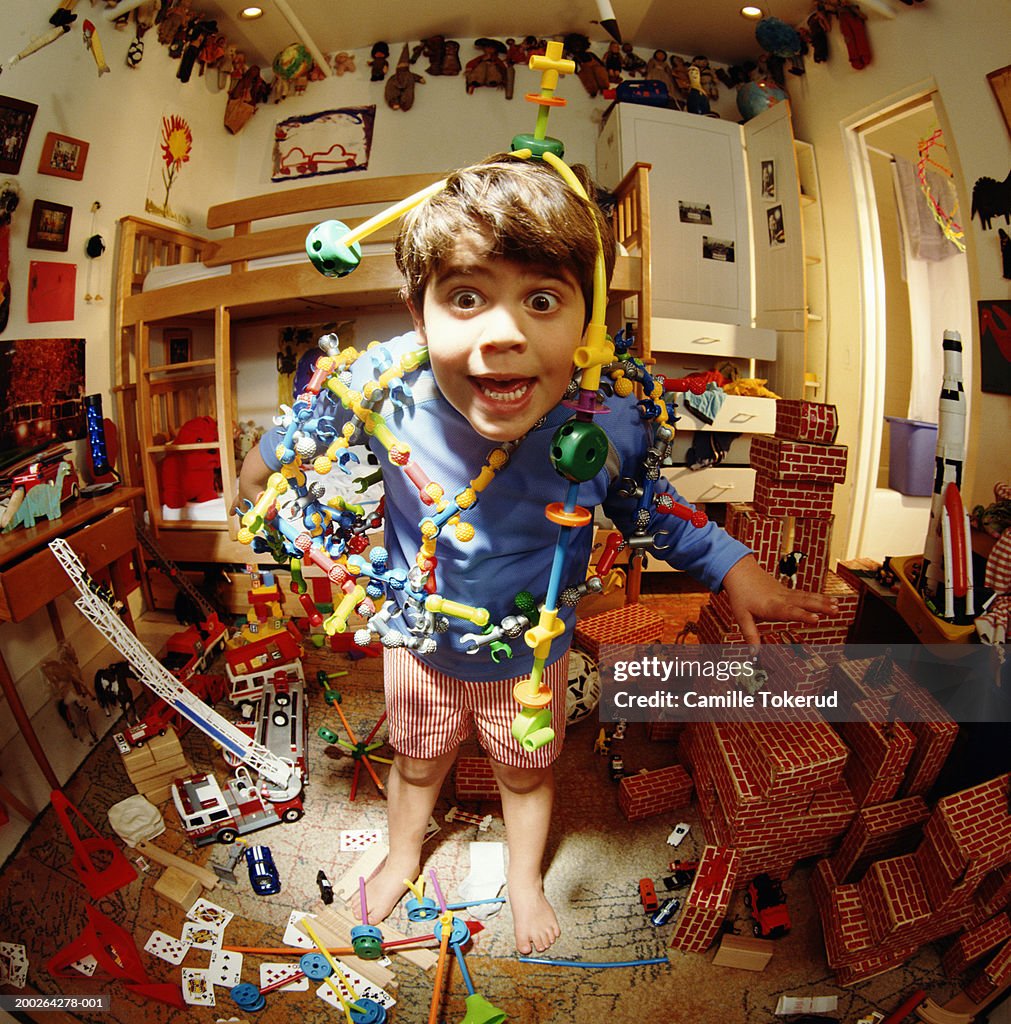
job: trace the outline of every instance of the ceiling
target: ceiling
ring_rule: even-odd
[[[254,22],[240,20],[237,13],[252,0],[191,0],[192,8],[217,20],[221,31],[247,54],[248,61],[266,69],[283,46],[307,37],[320,53],[370,48],[378,39],[389,42],[394,59],[400,42],[418,40],[436,34],[467,41],[484,35],[502,39],[530,34],[549,39],[574,31],[587,35],[599,55],[610,37],[598,23],[602,9],[612,8],[623,39],[644,50],[661,49],[688,56],[705,55],[715,63],[732,64],[757,57],[761,51],[755,39],[755,22],[739,15],[743,0],[697,0],[693,4],[670,0],[578,0],[512,0],[508,3],[485,3],[472,0],[372,0],[342,3],[332,0],[257,0],[265,15]],[[764,0],[765,11],[792,25],[801,25],[813,8],[813,0]],[[465,63],[473,54],[461,51]]]

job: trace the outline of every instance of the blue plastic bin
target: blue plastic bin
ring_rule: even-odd
[[[908,496],[926,496],[933,493],[934,461],[938,429],[937,424],[890,416],[884,416],[890,428],[889,470],[888,487]]]

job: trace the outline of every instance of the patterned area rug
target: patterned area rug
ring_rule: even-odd
[[[907,966],[850,989],[838,988],[825,962],[818,919],[808,892],[809,869],[798,869],[786,883],[794,931],[777,942],[771,965],[760,974],[712,966],[713,952],[687,956],[667,949],[669,927],[653,928],[638,902],[638,879],[651,876],[661,894],[672,851],[665,841],[675,819],[665,817],[629,824],[619,811],[606,759],[592,752],[598,726],[592,718],[572,726],[558,768],[558,800],[549,842],[546,890],[562,921],[563,934],[550,956],[626,962],[670,954],[670,964],[604,970],[526,965],[516,961],[509,908],[487,921],[466,958],[478,992],[518,1022],[678,1020],[695,1024],[768,1024],[781,994],[839,996],[838,1020],[854,1021],[871,1009],[891,1010],[916,986],[941,999],[948,993],[936,947],[925,947]],[[241,862],[236,886],[223,885],[204,895],[236,914],[225,933],[231,945],[279,946],[291,910],[322,911],[316,876],[321,867],[334,882],[354,867],[358,855],[338,850],[341,831],[374,828],[385,834],[385,802],[368,779],[361,782],[355,802],[348,801],[352,761],[314,734],[321,725],[340,733],[340,722],[311,682],[310,781],[303,820],[254,833],[250,840],[270,846],[283,888],[271,898],[254,895]],[[159,1024],[185,1019],[252,1018],[238,1010],[225,988],[216,988],[217,1005],[181,1011],[130,994],[120,982],[97,978],[58,982],[46,973],[45,962],[79,936],[89,898],[71,866],[72,848],[50,808],[38,820],[0,875],[0,940],[28,946],[30,990],[46,993],[112,994],[111,1012],[76,1018],[93,1024]],[[153,930],[180,936],[185,913],[153,890],[161,868],[153,865],[134,882],[98,902],[96,908],[132,934],[151,980],[179,984],[182,971],[142,951]],[[443,818],[456,799],[449,781],[435,811],[441,830],[426,846],[426,869],[434,867],[450,900],[469,871],[471,842],[505,842],[500,813],[493,803],[469,807],[494,816],[489,831]],[[106,809],[133,792],[111,738],[104,739],[65,790],[69,799],[100,832],[110,837]],[[352,729],[367,734],[382,712],[380,661],[368,659],[352,664],[338,654],[314,652],[307,658],[307,677],[350,667],[350,674],[336,680]],[[393,957],[398,986],[392,1020],[404,1024],[427,1021],[434,975]],[[309,991],[267,995],[267,1019],[282,1024],[314,1024],[343,1018]],[[648,742],[640,725],[632,725],[623,751],[626,770],[663,767],[677,761],[672,744]],[[169,802],[161,807],[168,829],[155,843],[196,863],[207,863],[211,848],[192,849]],[[227,774],[220,757],[203,735],[192,729],[182,742],[196,769]],[[466,993],[459,970],[452,967],[440,1020],[463,1021]],[[705,841],[693,807],[677,814],[693,828],[677,853],[687,859],[701,852]],[[241,979],[255,982],[260,961],[282,958],[246,954]],[[730,916],[740,934],[751,934],[750,918],[738,899]],[[182,967],[207,967],[209,952],[192,948]],[[419,933],[399,908],[391,922],[407,933]]]

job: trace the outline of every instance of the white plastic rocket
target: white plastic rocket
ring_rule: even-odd
[[[920,593],[939,607],[943,594],[944,618],[950,620],[956,618],[955,598],[964,599],[965,614],[971,618],[973,613],[973,580],[968,515],[964,508],[960,494],[965,448],[966,404],[962,378],[962,342],[958,331],[946,330],[943,336],[943,378],[939,397],[938,432],[935,456],[935,473],[929,522],[924,547],[924,558],[919,580]]]

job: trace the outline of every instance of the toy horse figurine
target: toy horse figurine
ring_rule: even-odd
[[[94,686],[95,696],[106,717],[111,717],[111,707],[119,706],[127,720],[135,723],[140,719],[135,704],[135,698],[127,680],[136,678],[126,661],[119,661],[97,671],[94,678]]]
[[[98,737],[91,723],[88,705],[75,691],[73,686],[69,686],[57,703],[57,710],[60,716],[67,725],[75,739],[84,739],[83,735],[79,735],[78,730],[84,727],[90,734],[92,742],[97,742]]]

